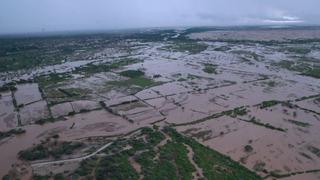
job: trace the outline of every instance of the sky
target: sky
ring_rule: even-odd
[[[305,24],[320,25],[320,0],[0,0],[0,34],[65,31],[84,30],[99,30],[154,27],[172,27],[195,26],[218,26],[241,25],[290,25],[294,24],[301,25]]]

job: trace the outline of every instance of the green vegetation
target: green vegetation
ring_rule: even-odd
[[[40,144],[36,146],[31,149],[26,150],[19,152],[19,154],[20,158],[31,161],[34,160],[44,159],[49,157],[49,152],[48,148],[47,148]]]
[[[276,81],[270,80],[271,81],[262,82],[265,84],[269,87],[275,87],[278,83]]]
[[[39,86],[43,88],[52,85],[57,85],[58,83],[66,81],[70,79],[71,77],[71,75],[67,73],[51,73],[51,74],[39,76],[35,78],[35,80],[39,85]]]
[[[35,175],[31,178],[34,180],[53,180],[51,179],[56,180],[65,180],[64,176],[62,175],[64,174],[57,174],[53,176],[54,177],[47,175],[48,176]]]
[[[95,64],[91,63],[84,66],[78,67],[76,67],[74,71],[71,73],[82,74],[88,76],[96,73],[105,72],[109,72],[114,69],[115,69],[132,64],[143,62],[143,60],[130,58],[124,58],[122,59],[116,60],[102,64]]]
[[[191,122],[178,124],[171,124],[174,126],[182,126],[196,124],[209,120],[210,120],[221,117],[225,115],[229,115],[231,111],[222,111],[224,112],[217,113],[204,118],[199,119]]]
[[[205,44],[198,43],[194,41],[176,41],[171,45],[167,46],[166,49],[167,49],[179,52],[188,52],[192,54],[197,54],[207,49],[208,46]]]
[[[23,134],[27,131],[25,130],[20,128],[18,129],[13,129],[9,131],[5,132],[1,132],[0,130],[0,140],[4,138],[9,137],[12,135],[16,135]]]
[[[260,104],[259,105],[260,109],[263,109],[271,107],[281,103],[280,101],[275,100],[272,100],[268,101],[264,101]]]
[[[49,180],[50,178],[50,176],[45,176],[35,175],[31,178],[34,180]]]
[[[0,61],[1,65],[0,68],[0,72],[13,71],[24,69],[28,69],[38,67],[45,65],[52,65],[60,63],[67,57],[69,53],[65,53],[61,51],[52,51],[52,49],[43,49],[47,47],[41,47],[41,45],[37,46],[30,44],[16,43],[8,42],[8,45],[4,45],[4,43],[0,43]]]
[[[13,83],[8,83],[0,87],[0,92],[9,91],[16,91],[17,90],[16,85],[16,84],[12,82]]]
[[[52,65],[59,64],[66,61],[71,61],[81,59],[88,59],[93,58],[93,56],[96,52],[105,48],[110,47],[111,41],[115,42],[116,38],[110,34],[96,34],[92,35],[76,35],[60,36],[34,37],[26,37],[0,38],[0,72],[13,71],[24,69],[29,69],[48,65]]]
[[[83,147],[83,144],[79,142],[62,142],[60,143],[54,142],[46,144],[40,144],[33,147],[29,149],[25,150],[19,152],[19,157],[22,159],[30,161],[45,159],[50,157],[59,158],[63,155],[69,155],[73,153],[73,151],[82,147]]]
[[[228,46],[220,46],[222,47],[218,47],[213,50],[216,51],[222,51],[223,52],[231,50],[232,49]]]
[[[43,125],[43,124],[51,122],[55,122],[55,119],[51,117],[43,119],[42,119],[35,121],[35,124]]]
[[[151,79],[144,77],[137,77],[135,78],[131,78],[127,80],[115,81],[111,81],[106,84],[109,85],[121,87],[129,87],[135,85],[133,86],[138,86],[142,88],[150,87],[155,85],[157,84],[159,84]]]
[[[81,162],[80,167],[74,173],[80,175],[78,176],[92,177],[92,174],[95,178],[92,179],[138,179],[138,174],[131,165],[128,160],[130,156],[133,156],[136,152],[141,151],[151,151],[158,143],[164,139],[164,135],[158,131],[154,131],[153,129],[149,128],[142,128],[140,136],[144,136],[146,141],[145,141],[138,137],[134,137],[130,139],[126,140],[119,140],[112,144],[109,148],[105,150],[105,153],[112,154],[109,156],[100,158],[96,157]],[[127,150],[123,150],[123,148],[128,145],[132,146],[132,149]],[[152,160],[153,159],[147,159]]]
[[[289,119],[290,120],[286,120],[289,122],[298,126],[303,127],[308,127],[311,125],[309,123],[303,122],[298,121]]]
[[[162,42],[166,39],[171,37],[176,34],[175,31],[176,30],[151,30],[153,31],[143,32],[141,34],[141,32],[130,35],[130,38],[135,39],[137,39],[143,42]]]
[[[287,69],[291,71],[295,71],[300,73],[302,75],[308,76],[316,78],[320,78],[320,66],[315,64],[312,64],[301,61],[292,61],[284,60],[276,63],[272,63],[272,65],[281,67],[282,68]]]
[[[265,127],[266,128],[273,130],[281,131],[282,132],[286,132],[286,130],[278,127],[275,127],[271,125],[268,123],[263,123],[255,119],[255,117],[252,117],[249,121],[247,120],[243,120],[249,122],[250,122],[256,125]]]
[[[217,69],[217,65],[209,64],[205,64],[205,66],[203,70],[205,72],[211,74],[217,74],[216,67]]]
[[[118,153],[114,155],[100,158],[92,158],[88,160],[82,161],[79,168],[75,171],[75,174],[80,175],[78,176],[86,177],[90,179],[105,180],[103,179],[116,179],[114,180],[121,179],[138,179],[138,175],[130,164],[128,160],[129,156],[126,152],[121,152],[123,153]]]
[[[206,141],[212,138],[211,136],[212,132],[211,130],[207,130],[196,132],[191,132],[194,130],[190,129],[192,130],[186,131],[183,133],[190,134],[191,134],[191,136],[197,139],[201,139],[202,141]],[[221,136],[223,133],[223,131],[221,131]]]
[[[251,145],[247,145],[244,147],[244,151],[248,153],[253,151],[253,147]]]
[[[318,157],[320,157],[320,149],[316,147],[312,146],[308,146],[307,149],[312,153]]]
[[[2,180],[10,180],[10,176],[7,174],[8,175],[4,175],[2,178]]]
[[[311,169],[313,170],[301,171],[295,172],[284,174],[280,174],[280,172],[278,171],[271,171],[269,175],[266,177],[264,178],[267,179],[269,177],[277,178],[281,179],[279,178],[284,178],[297,175],[302,174],[311,173],[315,173],[320,172],[320,169]]]
[[[114,155],[116,156],[102,158],[100,162],[99,161],[99,165],[95,171],[95,175],[97,180],[114,179],[137,179],[138,175],[128,161],[129,156],[125,154],[121,154],[117,155]]]
[[[113,143],[110,147],[103,151],[107,156],[96,156],[81,162],[80,167],[73,172],[69,177],[65,177],[65,179],[75,178],[86,179],[120,179],[138,179],[141,177],[146,180],[153,179],[184,179],[189,180],[193,179],[192,173],[196,171],[188,156],[187,145],[194,151],[194,155],[193,159],[203,171],[206,179],[261,179],[261,178],[238,163],[223,155],[215,151],[200,144],[194,140],[181,135],[171,128],[167,128],[163,131],[145,127],[131,137],[119,139]],[[141,167],[141,172],[137,170],[133,167],[132,160]],[[168,135],[166,143],[161,143],[166,139],[164,132]]]
[[[246,57],[254,59],[256,61],[261,61],[259,60],[263,57],[259,55],[254,52],[243,50],[234,50],[230,52],[232,52],[232,53],[245,56]]]
[[[147,137],[147,141],[151,144],[145,147],[149,148],[149,151],[148,151],[136,156],[136,160],[142,167],[143,174],[146,179],[192,179],[192,173],[195,169],[189,161],[187,155],[188,152],[186,148],[182,143],[174,141],[175,142],[169,141],[159,149],[159,159],[155,160],[156,155],[157,153],[153,151],[154,146],[161,142],[164,138],[163,134],[157,131],[150,131],[150,129],[144,129],[144,134],[149,134]]]
[[[319,97],[320,99],[320,94],[315,94],[317,95],[305,96],[304,96],[295,100],[296,102],[305,100],[310,99],[316,98]]]
[[[188,80],[184,78],[179,78],[177,81],[181,82],[186,81]]]
[[[175,142],[169,142],[160,148],[160,152],[159,161],[154,164],[152,169],[152,165],[148,167],[144,166],[143,162],[142,165],[145,169],[149,168],[149,172],[147,170],[146,175],[147,173],[146,179],[154,179],[152,178],[161,179],[182,179],[191,180],[192,178],[192,174],[195,170],[194,166],[192,165],[188,159],[187,155],[188,151],[185,146],[181,143]]]
[[[286,47],[281,50],[286,51],[291,53],[302,54],[307,54],[311,52],[311,49],[310,48],[300,47]]]
[[[226,115],[228,115],[234,118],[238,116],[243,116],[247,114],[248,110],[244,107],[239,107],[235,108],[233,110],[227,111],[226,110]]]
[[[217,113],[211,115],[194,121],[186,123],[176,124],[172,124],[172,126],[182,126],[196,124],[209,120],[215,119],[223,116],[227,115],[232,117],[243,116],[247,114],[247,110],[246,108],[242,106],[243,107],[238,107],[231,110],[229,110]]]
[[[51,88],[45,92],[44,96],[47,98],[65,98],[66,96],[67,95],[62,92],[58,90],[60,89]]]
[[[90,91],[89,89],[75,88],[69,88],[61,89],[63,88],[58,88],[58,90],[68,97],[83,97],[87,95]]]
[[[135,78],[139,77],[144,76],[145,73],[143,71],[137,70],[128,70],[120,72],[120,75],[123,76],[131,78]]]
[[[301,75],[309,76],[312,77],[316,78],[320,78],[320,66],[316,66],[318,67],[315,67],[311,69],[309,69],[301,73]]]
[[[253,167],[254,170],[258,172],[264,171],[264,167],[266,166],[266,163],[262,161],[258,160],[260,161],[257,161]]]
[[[56,88],[55,86],[45,88],[42,90],[43,94],[43,97],[46,98],[49,107],[50,107],[57,104],[74,101],[77,100],[87,99],[91,94],[91,89],[85,88],[81,88],[75,87],[77,88],[71,88],[73,87],[67,88],[69,87],[65,85],[59,86],[59,84]]]
[[[144,141],[140,139],[139,140],[135,139],[131,139],[127,142],[133,147],[133,151],[146,150],[150,150],[159,143],[165,138],[163,134],[161,132],[153,130],[154,129],[148,128],[142,128],[141,131],[141,135],[144,135],[146,141]]]
[[[173,139],[173,141],[184,143],[188,145],[193,149],[194,153],[194,160],[203,171],[204,175],[207,179],[223,179],[227,180],[240,179],[255,179],[253,180],[261,179],[259,176],[239,164],[239,163],[232,160],[228,157],[221,154],[211,149],[200,144],[193,139],[187,138],[178,133],[174,130],[170,128],[167,128],[166,131]]]

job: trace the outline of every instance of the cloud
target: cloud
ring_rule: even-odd
[[[303,23],[304,21],[298,19],[296,20],[291,20],[284,18],[282,19],[265,19],[260,22],[262,22],[268,24],[292,24]]]
[[[96,30],[144,27],[192,26],[247,25],[282,24],[297,24],[301,23],[316,24],[320,24],[320,12],[318,8],[320,5],[320,0],[240,0],[201,0],[197,1],[193,0],[89,0],[0,0],[0,33],[38,32],[44,29],[48,31],[81,30]]]
[[[248,16],[242,17],[239,18],[238,23],[241,24],[258,24],[267,25],[278,24],[276,25],[283,24],[283,25],[290,24],[300,24],[305,22],[304,20],[296,15],[293,15],[293,13],[288,13],[288,12],[284,10],[277,9],[271,8],[273,9],[266,9],[265,12],[261,12],[257,14],[252,14]]]
[[[288,24],[301,23],[305,22],[299,17],[291,14],[290,15],[287,11],[278,9],[270,9],[268,12],[268,16],[267,18],[262,20],[262,23],[273,24]]]

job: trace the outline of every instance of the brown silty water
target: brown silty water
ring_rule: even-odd
[[[303,76],[295,72],[272,66],[272,62],[277,62],[281,59],[292,59],[292,54],[277,51],[277,46],[273,47],[256,44],[235,44],[224,42],[202,42],[209,45],[208,49],[198,54],[190,54],[186,52],[170,52],[159,49],[168,43],[147,43],[137,49],[137,53],[131,57],[144,59],[144,62],[126,66],[112,72],[98,73],[88,77],[75,74],[74,79],[62,86],[66,88],[82,88],[91,90],[89,94],[85,99],[73,99],[69,102],[64,102],[50,107],[51,115],[55,118],[59,118],[66,120],[42,125],[33,125],[35,121],[48,117],[49,112],[46,101],[42,99],[37,83],[18,85],[18,91],[13,94],[17,100],[18,104],[25,104],[19,111],[21,122],[27,133],[1,140],[0,147],[0,176],[6,174],[13,163],[17,162],[17,153],[28,148],[57,133],[62,140],[72,140],[98,136],[107,136],[123,134],[161,120],[158,124],[165,125],[169,123],[179,124],[192,122],[210,115],[242,106],[248,106],[248,115],[236,118],[225,116],[196,124],[177,127],[178,131],[194,137],[200,142],[228,156],[253,170],[260,164],[269,171],[278,170],[284,173],[320,168],[318,157],[310,151],[310,147],[320,148],[318,138],[319,115],[299,108],[292,109],[279,105],[266,109],[260,109],[254,106],[264,101],[273,100],[287,101],[320,93],[319,79]],[[128,93],[130,88],[123,88],[107,87],[108,81],[122,80],[127,79],[116,74],[126,69],[142,69],[148,77],[163,84],[146,88],[136,93]],[[9,130],[17,126],[18,119],[12,103],[11,92],[2,93],[0,101],[0,124],[1,131]],[[34,74],[48,72],[53,69],[58,72],[66,72],[92,61],[78,61],[80,62],[66,63],[34,71]],[[304,108],[319,112],[319,102],[312,99],[292,103]],[[96,62],[112,61],[103,57],[121,56],[122,52],[113,49],[109,49],[95,55],[102,59]],[[256,40],[263,38],[282,40],[277,34],[265,35],[255,32],[247,33]],[[253,58],[231,52],[244,49],[264,57],[257,60]],[[275,130],[246,121],[254,117],[262,123],[287,130],[284,132]],[[210,74],[203,72],[206,63],[217,65],[216,73]],[[101,108],[99,101],[103,101],[109,107],[123,116],[114,115]],[[133,104],[120,105],[127,101],[140,101],[141,107]],[[218,51],[213,49],[222,46],[227,46],[232,49],[225,51]],[[70,112],[78,112],[82,110],[95,110],[89,112],[68,116]],[[229,32],[224,37],[233,38],[240,33]],[[254,151],[250,152],[243,151],[246,145],[251,145]],[[295,121],[311,124],[307,127],[300,127]],[[312,178],[317,176],[305,175],[300,175],[296,177]],[[201,34],[201,38],[207,38],[208,34]],[[247,38],[247,35],[240,34],[240,38]],[[310,56],[317,56],[317,49]],[[248,58],[250,62],[243,61],[242,57]],[[319,32],[311,32],[311,38]],[[151,78],[155,75],[162,75],[158,78]],[[275,86],[269,85],[270,81],[274,82]],[[217,36],[210,34],[211,39]],[[262,171],[258,173],[264,175]],[[297,34],[296,30],[293,35]]]

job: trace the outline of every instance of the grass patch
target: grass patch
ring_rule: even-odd
[[[298,47],[287,47],[281,50],[286,51],[291,53],[302,54],[307,54],[311,52],[311,49],[310,48]]]
[[[128,71],[123,71],[119,73],[121,76],[129,77],[131,78],[135,78],[139,77],[144,76],[145,73],[143,71],[137,70],[126,70]]]
[[[178,52],[188,52],[192,54],[197,54],[207,49],[208,46],[205,44],[199,43],[192,41],[177,41],[172,44],[164,48]]]
[[[316,78],[320,78],[320,67],[316,67],[312,69],[309,69],[301,73],[301,75],[309,76],[312,77]]]
[[[87,95],[90,91],[89,89],[73,88],[64,88],[66,89],[59,88],[58,90],[64,94],[65,95],[69,97],[82,97]]]
[[[62,92],[58,89],[50,88],[51,89],[47,89],[44,94],[45,94],[45,97],[48,98],[66,98],[67,96],[66,94]]]
[[[295,71],[300,73],[300,75],[308,76],[316,78],[320,78],[320,66],[304,62],[294,61],[292,61],[284,60],[276,63],[272,63],[272,65],[280,67],[291,71]]]
[[[123,58],[123,59],[112,61],[114,62],[109,62],[102,64],[95,64],[91,63],[84,66],[79,67],[75,68],[75,70],[71,73],[85,74],[83,75],[89,76],[93,74],[99,73],[102,72],[109,72],[113,69],[116,69],[125,66],[141,62],[143,62],[143,60],[131,58]]]
[[[53,73],[46,75],[42,75],[35,78],[35,80],[39,85],[42,88],[52,85],[55,85],[62,82],[69,80],[72,76],[70,74],[64,73]]]
[[[109,85],[121,87],[125,87],[138,86],[142,88],[145,88],[153,86],[160,83],[158,83],[151,79],[144,77],[137,77],[135,78],[131,78],[127,80],[115,81],[111,81],[107,83]]]
[[[261,108],[259,109],[263,109],[268,108],[279,104],[282,102],[275,100],[271,100],[269,101],[263,101],[261,104],[257,105]]]
[[[204,68],[203,69],[204,72],[211,74],[217,74],[216,67],[217,69],[217,65],[209,64],[205,64]]]

